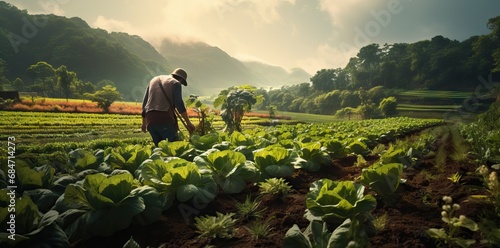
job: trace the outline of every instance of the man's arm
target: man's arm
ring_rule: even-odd
[[[195,131],[196,127],[194,126],[190,120],[188,115],[186,110],[185,112],[181,113],[180,114],[183,119],[184,119],[187,126],[186,128],[187,128],[190,134],[191,134]]]
[[[182,118],[184,119],[187,126],[188,127],[186,127],[191,135],[194,132],[196,128],[195,127],[191,122],[187,113],[187,111],[182,98],[182,92],[181,85],[180,83],[178,84],[174,84],[173,90],[173,94],[175,103],[174,104],[176,108],[179,112]]]
[[[146,114],[145,109],[145,107],[149,97],[149,85],[146,89],[142,104],[142,110],[141,114],[142,118],[142,123],[141,130],[144,132],[148,131],[147,130],[145,115]]]

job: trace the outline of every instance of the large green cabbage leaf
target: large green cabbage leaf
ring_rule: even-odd
[[[215,181],[224,192],[229,194],[238,193],[244,190],[248,182],[254,182],[258,179],[259,171],[251,161],[247,161],[245,155],[239,152],[228,150],[223,151],[214,151],[206,155],[197,157],[193,160],[198,166],[201,169],[207,168],[211,173]]]
[[[377,163],[367,168],[363,169],[360,182],[368,187],[374,191],[383,198],[384,202],[389,205],[394,204],[397,200],[397,196],[395,193],[398,187],[400,182],[403,169],[403,164],[399,163],[395,163],[385,164]]]
[[[101,173],[87,175],[83,181],[68,185],[63,196],[63,202],[72,208],[65,211],[59,218],[71,242],[96,236],[109,236],[118,231],[127,228],[135,218],[140,218],[139,223],[148,224],[158,220],[160,216],[163,203],[157,191],[150,187],[146,188],[142,187],[138,187],[138,183],[129,172],[123,170],[120,174],[108,175]]]
[[[187,201],[193,198],[200,199],[204,201],[209,202],[213,200],[217,192],[217,186],[211,175],[201,174],[196,164],[181,158],[175,158],[166,162],[160,159],[146,161],[142,168],[141,175],[144,184],[149,185],[157,189],[162,194],[168,196],[171,200],[174,197],[181,202]]]
[[[291,177],[294,172],[294,165],[297,164],[300,158],[296,152],[291,149],[287,149],[280,146],[275,145],[254,151],[254,159],[256,167],[258,168],[265,177]]]
[[[310,214],[316,217],[320,217],[324,221],[328,223],[341,224],[346,218],[355,218],[359,215],[370,214],[368,213],[376,207],[376,199],[370,195],[364,195],[365,186],[349,181],[333,181],[329,179],[321,179],[311,184],[309,192],[306,197],[306,206]]]
[[[21,197],[17,197],[6,189],[1,189],[0,194],[0,247],[45,247],[49,247],[62,248],[70,246],[67,236],[61,228],[56,222],[59,215],[57,211],[51,210],[44,214],[40,214],[37,207],[26,193]],[[11,204],[11,199],[15,199],[15,212],[9,210],[9,204]],[[9,231],[12,221],[14,226],[13,230],[14,234]],[[15,215],[12,220],[11,214]]]

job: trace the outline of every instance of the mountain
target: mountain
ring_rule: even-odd
[[[181,43],[172,41],[165,38],[157,50],[171,63],[178,67],[184,67],[188,72],[188,74],[194,78],[194,84],[203,89],[205,94],[210,95],[217,94],[222,90],[232,86],[236,86],[246,84],[254,86],[258,88],[273,86],[277,87],[288,84],[297,84],[305,82],[309,82],[310,75],[301,69],[294,69],[289,72],[282,67],[269,65],[257,62],[242,62],[231,56],[219,48],[200,42],[187,42]]]
[[[214,95],[229,87],[247,84],[259,87],[277,86],[309,81],[310,76],[301,69],[294,69],[290,71],[280,67],[251,62],[242,62],[232,57],[221,49],[201,42],[177,43],[165,39],[157,49],[139,36],[107,31],[90,27],[85,21],[77,17],[70,18],[53,15],[31,15],[25,10],[21,10],[11,4],[0,1],[0,74],[11,81],[19,77],[25,82],[33,82],[34,78],[28,73],[27,68],[42,60],[57,68],[64,65],[71,71],[75,71],[80,80],[96,83],[102,80],[112,80],[126,100],[141,100],[147,83],[154,75],[167,74],[177,67],[184,67],[188,72],[188,87],[183,88],[183,94]]]
[[[151,68],[163,71],[171,71],[172,69],[164,58],[148,43],[139,37],[121,33],[109,33],[105,30],[92,28],[84,21],[77,17],[69,18],[53,15],[29,15],[26,10],[21,10],[10,4],[0,1],[0,57],[4,62],[4,73],[6,77],[12,80],[18,77],[29,83],[34,79],[27,72],[28,67],[40,61],[44,61],[56,68],[64,64],[70,71],[76,72],[79,79],[96,83],[102,80],[110,80],[114,82],[118,89],[127,100],[136,100],[142,98],[147,83],[155,71]]]
[[[285,68],[254,61],[243,61],[244,65],[255,73],[263,78],[265,78],[266,82],[272,82],[272,86],[277,87],[289,85],[295,85],[310,81],[311,75],[302,69],[300,68],[294,68],[290,70],[286,70]]]

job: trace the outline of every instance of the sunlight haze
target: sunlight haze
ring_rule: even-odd
[[[423,1],[401,0],[346,1],[336,0],[232,0],[149,0],[145,1],[133,0],[120,1],[116,0],[101,1],[93,0],[82,1],[72,0],[11,0],[6,2],[14,4],[21,9],[27,9],[29,13],[51,13],[68,17],[80,17],[92,27],[138,35],[156,46],[166,37],[180,42],[201,41],[220,48],[232,56],[241,60],[253,60],[281,66],[288,69],[301,67],[312,75],[320,69],[344,67],[360,48],[371,43],[408,43],[428,39],[438,35],[461,41],[475,35],[481,35],[489,32],[486,26],[488,19],[500,15],[500,1],[494,0],[473,1],[461,0]]]

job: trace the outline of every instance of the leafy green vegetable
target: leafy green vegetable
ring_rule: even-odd
[[[258,170],[252,162],[246,160],[246,158],[242,153],[229,150],[223,151],[216,151],[204,156],[199,156],[194,159],[194,161],[201,169],[206,168],[210,170],[215,181],[224,192],[229,194],[241,192],[245,188],[247,183],[256,181],[259,175]]]
[[[345,145],[340,141],[335,139],[330,139],[324,142],[324,147],[326,148],[326,152],[333,158],[340,158],[345,157],[347,153],[347,149]]]
[[[193,161],[194,157],[198,155],[198,151],[195,149],[193,145],[186,141],[180,141],[170,142],[166,140],[159,142],[158,147],[155,151],[156,152],[160,152],[162,156],[167,157],[175,157],[182,158],[189,161]]]
[[[303,247],[306,248],[333,248],[356,247],[366,247],[368,244],[368,237],[361,227],[358,225],[361,223],[353,223],[350,219],[346,219],[343,223],[336,228],[333,232],[329,230],[326,222],[316,220],[312,220],[304,232],[302,232],[296,224],[288,230],[283,241],[283,248],[289,248]]]
[[[0,247],[11,247],[15,246],[20,247],[70,247],[67,237],[63,230],[55,223],[60,213],[52,210],[42,215],[38,210],[37,206],[33,202],[27,193],[18,198],[6,189],[2,189],[0,192]],[[15,198],[15,213],[9,210],[9,206],[11,198]],[[11,214],[14,214],[14,218],[12,218]]]
[[[254,151],[254,160],[257,168],[261,171],[264,176],[269,177],[291,177],[294,172],[294,166],[300,158],[293,150],[284,148],[279,146],[270,146],[265,148]]]
[[[78,172],[90,169],[98,169],[99,165],[104,161],[104,150],[99,149],[94,152],[86,149],[77,149],[72,151],[68,154],[69,164]]]
[[[234,227],[237,220],[232,218],[235,214],[233,213],[224,214],[217,212],[217,216],[209,216],[195,217],[195,226],[201,238],[206,238],[210,240],[216,238],[230,238],[234,235],[235,231]]]
[[[345,219],[350,218],[362,217],[369,214],[370,211],[374,209],[376,205],[376,201],[374,197],[370,195],[364,195],[364,186],[350,181],[333,181],[329,179],[321,179],[311,184],[309,192],[306,197],[306,205],[309,213],[313,216],[321,218],[324,222],[337,224],[342,223]]]
[[[384,164],[397,163],[401,163],[407,160],[409,160],[410,159],[406,157],[406,152],[402,149],[397,149],[393,146],[390,146],[387,152],[381,156],[380,161]]]
[[[157,189],[167,199],[177,198],[180,202],[184,202],[194,198],[194,200],[201,200],[208,203],[214,199],[217,191],[217,185],[210,174],[201,174],[196,164],[180,158],[176,158],[166,162],[160,159],[146,161],[143,166],[141,173],[144,185],[149,185]],[[168,199],[166,203],[170,202]],[[168,208],[169,204],[165,207]]]
[[[311,142],[307,143],[300,143],[300,150],[299,154],[301,158],[302,158],[298,164],[300,168],[302,168],[308,171],[316,172],[320,170],[321,165],[327,164],[331,162],[331,158],[330,156],[321,145],[321,143],[317,142]]]
[[[49,188],[54,178],[55,168],[48,165],[33,168],[33,169],[29,167],[25,164],[22,166],[19,165],[23,163],[18,163],[16,170],[17,176],[19,183],[23,190],[27,190],[41,188]]]
[[[110,172],[116,169],[122,169],[127,170],[131,173],[134,174],[140,164],[151,156],[151,147],[146,147],[139,145],[130,145],[126,146],[120,146],[112,148],[108,148],[105,152],[109,154],[104,158],[104,162],[101,166],[101,170],[106,172]]]
[[[196,149],[203,150],[207,150],[211,148],[211,147],[219,142],[219,134],[217,133],[210,133],[202,136],[198,135],[200,134],[195,134],[191,136],[191,142],[195,147]]]
[[[363,169],[361,178],[360,182],[365,185],[369,187],[382,197],[385,203],[390,205],[394,204],[397,200],[397,196],[395,193],[398,187],[400,182],[403,169],[403,164],[398,163],[385,164],[377,163],[367,168]]]
[[[159,195],[157,191],[152,188],[137,187],[138,185],[131,174],[127,172],[119,174],[108,176],[102,173],[88,175],[81,183],[72,184],[67,187],[64,196],[64,202],[73,208],[64,212],[60,218],[66,233],[71,241],[89,238],[93,236],[109,236],[118,231],[127,228],[132,222],[134,218],[142,213],[144,215],[142,219],[146,219],[146,224],[158,220],[161,212],[156,210],[160,208],[162,204],[161,200],[151,200],[145,201],[145,199],[150,197],[159,199]],[[145,202],[151,205],[146,208]],[[153,196],[146,196],[149,194]]]
[[[308,233],[303,233],[300,229],[295,223],[287,232],[283,241],[283,248],[312,248],[313,246],[308,236],[309,236]]]
[[[348,145],[348,149],[353,153],[359,155],[366,155],[370,153],[371,151],[366,144],[360,141],[361,140],[356,140]]]

